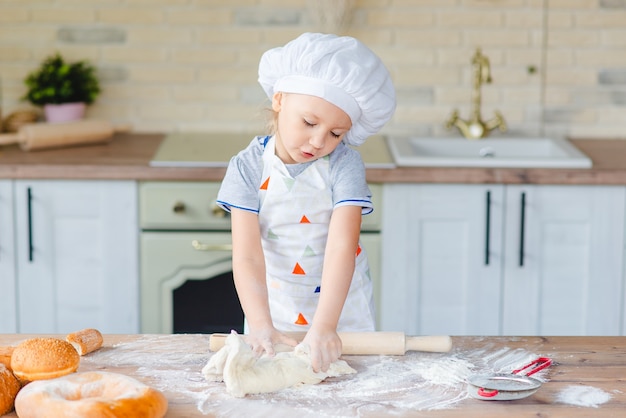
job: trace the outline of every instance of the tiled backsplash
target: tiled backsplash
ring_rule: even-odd
[[[446,135],[443,124],[455,107],[463,118],[469,118],[471,87],[471,57],[478,45],[490,59],[493,83],[483,87],[483,118],[490,119],[497,108],[504,116],[513,134],[589,137],[623,137],[626,124],[626,0],[356,0],[345,33],[360,38],[382,57],[392,73],[398,94],[398,111],[383,132],[424,135]],[[89,116],[132,123],[137,131],[248,131],[263,128],[265,98],[256,81],[257,65],[263,50],[283,44],[302,32],[320,30],[311,12],[311,0],[0,0],[0,70],[3,114],[24,106],[18,99],[24,92],[23,79],[44,57],[58,50],[71,60],[88,59],[97,65],[104,92],[89,110]]]

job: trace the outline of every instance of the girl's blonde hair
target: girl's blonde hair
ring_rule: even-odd
[[[275,111],[270,107],[264,109],[266,116],[266,123],[265,127],[267,134],[272,135],[274,135],[277,131],[277,123],[278,113]]]

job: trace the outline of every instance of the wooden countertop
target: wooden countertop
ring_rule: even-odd
[[[586,169],[509,168],[454,168],[438,167],[408,168],[404,167],[391,170],[368,169],[368,180],[375,182],[405,182],[428,183],[503,184],[583,184],[626,185],[626,140],[588,139],[577,139],[570,142],[574,145],[591,159],[593,164],[592,168]]]
[[[96,145],[81,146],[29,152],[24,152],[16,145],[0,148],[0,178],[29,179],[83,179],[142,180],[211,180],[218,181],[223,179],[225,168],[188,168],[150,167],[149,163],[165,135],[160,134],[117,134],[109,143]]]
[[[164,134],[118,134],[109,144],[84,146],[43,151],[25,152],[15,145],[0,148],[0,179],[110,179],[196,181],[221,181],[225,172],[225,167],[190,168],[168,167],[150,167],[149,163],[164,138]],[[367,180],[373,183],[397,182],[432,183],[455,183],[482,184],[491,183],[514,184],[593,184],[626,185],[626,140],[577,139],[571,142],[592,159],[593,167],[589,169],[446,168],[442,167],[404,168],[367,168]]]
[[[208,335],[182,334],[178,335],[104,335],[104,345],[100,350],[83,357],[78,371],[102,370],[126,374],[162,391],[170,402],[167,417],[271,416],[276,417],[352,416],[369,417],[394,416],[427,417],[571,417],[621,417],[626,409],[626,337],[453,337],[453,351],[444,354],[411,352],[404,356],[344,356],[345,360],[357,370],[358,374],[328,380],[318,385],[310,385],[269,394],[234,398],[227,393],[223,384],[206,382],[200,372],[210,356],[208,349]],[[441,366],[430,379],[424,370],[432,366],[468,364],[473,366],[472,372],[491,372],[518,366],[506,361],[521,360],[523,356],[547,356],[553,359],[553,365],[541,372],[542,385],[536,393],[527,398],[511,401],[483,401],[468,397],[464,380],[445,382],[437,379],[447,373]],[[0,345],[14,345],[34,335],[0,335]],[[578,391],[578,396],[566,395]]]

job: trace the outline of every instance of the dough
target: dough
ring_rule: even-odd
[[[223,381],[229,393],[236,397],[243,397],[247,394],[252,394],[272,392],[300,384],[316,384],[327,378],[347,374],[357,373],[344,360],[338,360],[331,364],[329,369],[325,372],[314,372],[311,365],[307,346],[300,344],[291,352],[281,352],[272,357],[264,356],[257,358],[249,346],[240,335],[234,332],[226,338],[224,347],[212,356],[201,372],[207,381]]]

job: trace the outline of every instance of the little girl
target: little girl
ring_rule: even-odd
[[[302,343],[309,345],[313,370],[325,370],[341,355],[341,342],[337,331],[373,331],[375,326],[372,285],[366,254],[359,242],[361,215],[373,211],[370,191],[366,182],[364,165],[358,152],[347,145],[359,146],[390,119],[395,109],[395,93],[388,71],[376,55],[356,39],[325,34],[306,33],[282,47],[271,49],[262,56],[259,68],[259,81],[269,98],[274,115],[271,135],[255,137],[248,147],[231,160],[218,195],[218,204],[231,213],[234,281],[247,322],[249,343],[255,352],[273,355],[276,342],[296,346],[296,341],[282,332],[289,331],[307,331]]]

